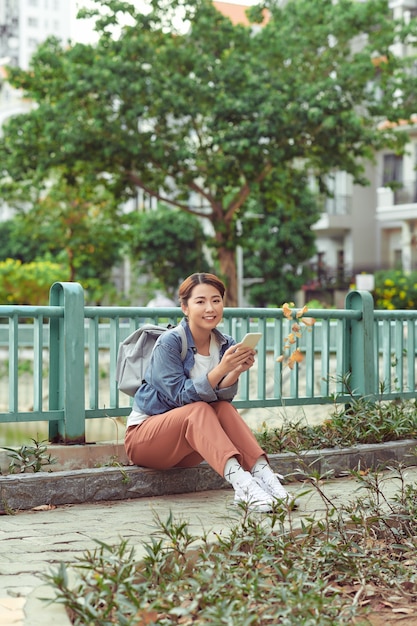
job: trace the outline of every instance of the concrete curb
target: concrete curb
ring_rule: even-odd
[[[26,510],[45,505],[59,505],[121,500],[228,488],[229,484],[205,463],[195,468],[157,471],[135,466],[123,465],[89,468],[81,465],[90,460],[92,446],[85,446],[52,447],[47,451],[58,458],[58,467],[65,465],[72,454],[73,459],[77,458],[79,469],[61,469],[51,472],[0,476],[0,513],[8,513],[18,510]],[[356,469],[377,469],[401,462],[404,466],[417,465],[417,440],[404,440],[379,444],[361,445],[344,449],[326,449],[296,454],[289,453],[270,455],[270,462],[275,471],[285,476],[287,480],[302,480],[308,475],[313,473],[334,478],[342,476]],[[110,444],[120,459],[124,458],[121,444]]]

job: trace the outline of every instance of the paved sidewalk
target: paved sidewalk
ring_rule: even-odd
[[[137,557],[144,555],[143,547],[156,529],[155,514],[165,521],[171,511],[175,519],[187,520],[191,534],[200,536],[205,533],[214,538],[216,533],[225,533],[236,521],[240,511],[232,506],[233,492],[227,489],[176,495],[142,498],[126,501],[101,502],[92,504],[62,505],[55,508],[20,512],[15,515],[3,515],[0,519],[0,625],[5,626],[71,626],[63,607],[56,603],[48,605],[41,598],[53,598],[53,590],[42,582],[41,574],[56,568],[60,561],[71,563],[86,550],[96,547],[95,539],[112,544],[123,538],[136,547]],[[354,497],[360,485],[351,477],[326,481],[321,486],[324,492],[335,504]],[[314,512],[319,516],[325,509],[324,503],[314,488],[310,487],[310,492],[300,497],[298,510],[292,514],[298,521]],[[392,495],[399,487],[399,482],[387,473],[383,489],[387,495]],[[299,483],[290,483],[287,487],[289,492],[294,495],[306,491],[306,485]],[[405,470],[408,483],[417,482],[417,466]]]

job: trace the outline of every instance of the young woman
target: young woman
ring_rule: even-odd
[[[270,512],[277,500],[288,503],[292,500],[270,467],[266,456],[249,428],[231,403],[236,393],[239,376],[254,364],[255,351],[235,342],[233,338],[218,331],[216,327],[222,319],[225,287],[222,281],[212,274],[196,273],[187,278],[179,288],[179,298],[185,317],[181,322],[185,330],[188,348],[185,360],[181,359],[182,340],[179,334],[174,330],[162,334],[156,343],[144,381],[136,393],[132,411],[128,418],[125,445],[128,457],[136,465],[156,469],[197,466],[203,459],[231,484],[235,490],[235,503],[245,503],[249,509],[264,512]]]

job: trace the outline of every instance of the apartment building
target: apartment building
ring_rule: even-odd
[[[33,53],[39,44],[52,34],[64,41],[70,38],[72,0],[0,0],[0,58],[7,59],[7,63],[19,66],[26,69]]]
[[[407,271],[417,269],[417,115],[414,123],[402,123],[402,129],[409,132],[409,143],[403,157],[387,151],[376,154],[376,164],[366,164],[366,175],[370,183],[369,187],[361,187],[353,185],[351,177],[343,172],[337,172],[330,183],[334,196],[325,201],[322,215],[314,227],[317,237],[318,256],[313,262],[317,271],[317,289],[334,285],[347,286],[360,273],[397,267]],[[389,0],[395,18],[417,19],[417,0]],[[402,46],[393,51],[399,55],[407,55],[409,51]]]
[[[0,130],[3,123],[11,116],[27,111],[31,107],[30,103],[22,99],[20,93],[12,89],[5,80],[6,76],[5,66],[9,65],[21,67],[27,69],[32,55],[40,43],[52,34],[66,42],[70,37],[72,0],[0,0]],[[0,203],[0,220],[6,220],[12,216],[12,212],[6,204]]]
[[[376,260],[382,267],[398,267],[408,271],[417,269],[417,110],[416,115],[412,120],[405,121],[400,124],[402,130],[406,130],[410,138],[403,156],[399,156],[389,151],[385,151],[378,155],[375,175],[377,186],[375,203],[376,207],[376,221],[377,241]],[[417,0],[391,0],[390,4],[396,17],[404,16],[406,20],[417,19]],[[394,53],[404,56],[410,53],[406,46],[398,46]]]

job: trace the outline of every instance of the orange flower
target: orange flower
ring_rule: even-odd
[[[297,363],[301,363],[301,362],[304,358],[304,356],[300,349],[301,348],[296,348],[292,354],[291,356],[292,360],[296,362]]]
[[[298,311],[292,311],[293,303],[285,303],[282,307],[284,317],[289,320],[295,320],[291,327],[291,331],[285,339],[284,342],[283,353],[275,361],[286,364],[287,364],[290,369],[294,368],[295,364],[303,362],[304,356],[298,347],[290,353],[292,345],[296,344],[297,339],[301,338],[303,329],[296,320],[299,320],[306,327],[308,331],[311,331],[313,326],[316,322],[315,318],[309,317],[305,317],[304,315],[308,310],[307,305]]]
[[[292,353],[290,358],[295,362],[298,363],[302,362],[304,358],[304,356],[301,351],[300,348],[296,348],[296,350]]]
[[[315,318],[309,317],[302,317],[301,320],[301,322],[307,326],[311,327],[315,324],[316,320]]]
[[[288,361],[288,365],[290,369],[293,369],[295,364],[297,363],[301,363],[303,361],[304,357],[299,348],[298,348],[289,356]]]
[[[296,313],[296,318],[300,318],[301,317],[308,311],[308,308],[305,304],[304,307]]]
[[[282,307],[283,313],[283,314],[287,319],[291,319],[292,317],[292,310],[289,305],[288,303],[284,303]]]

